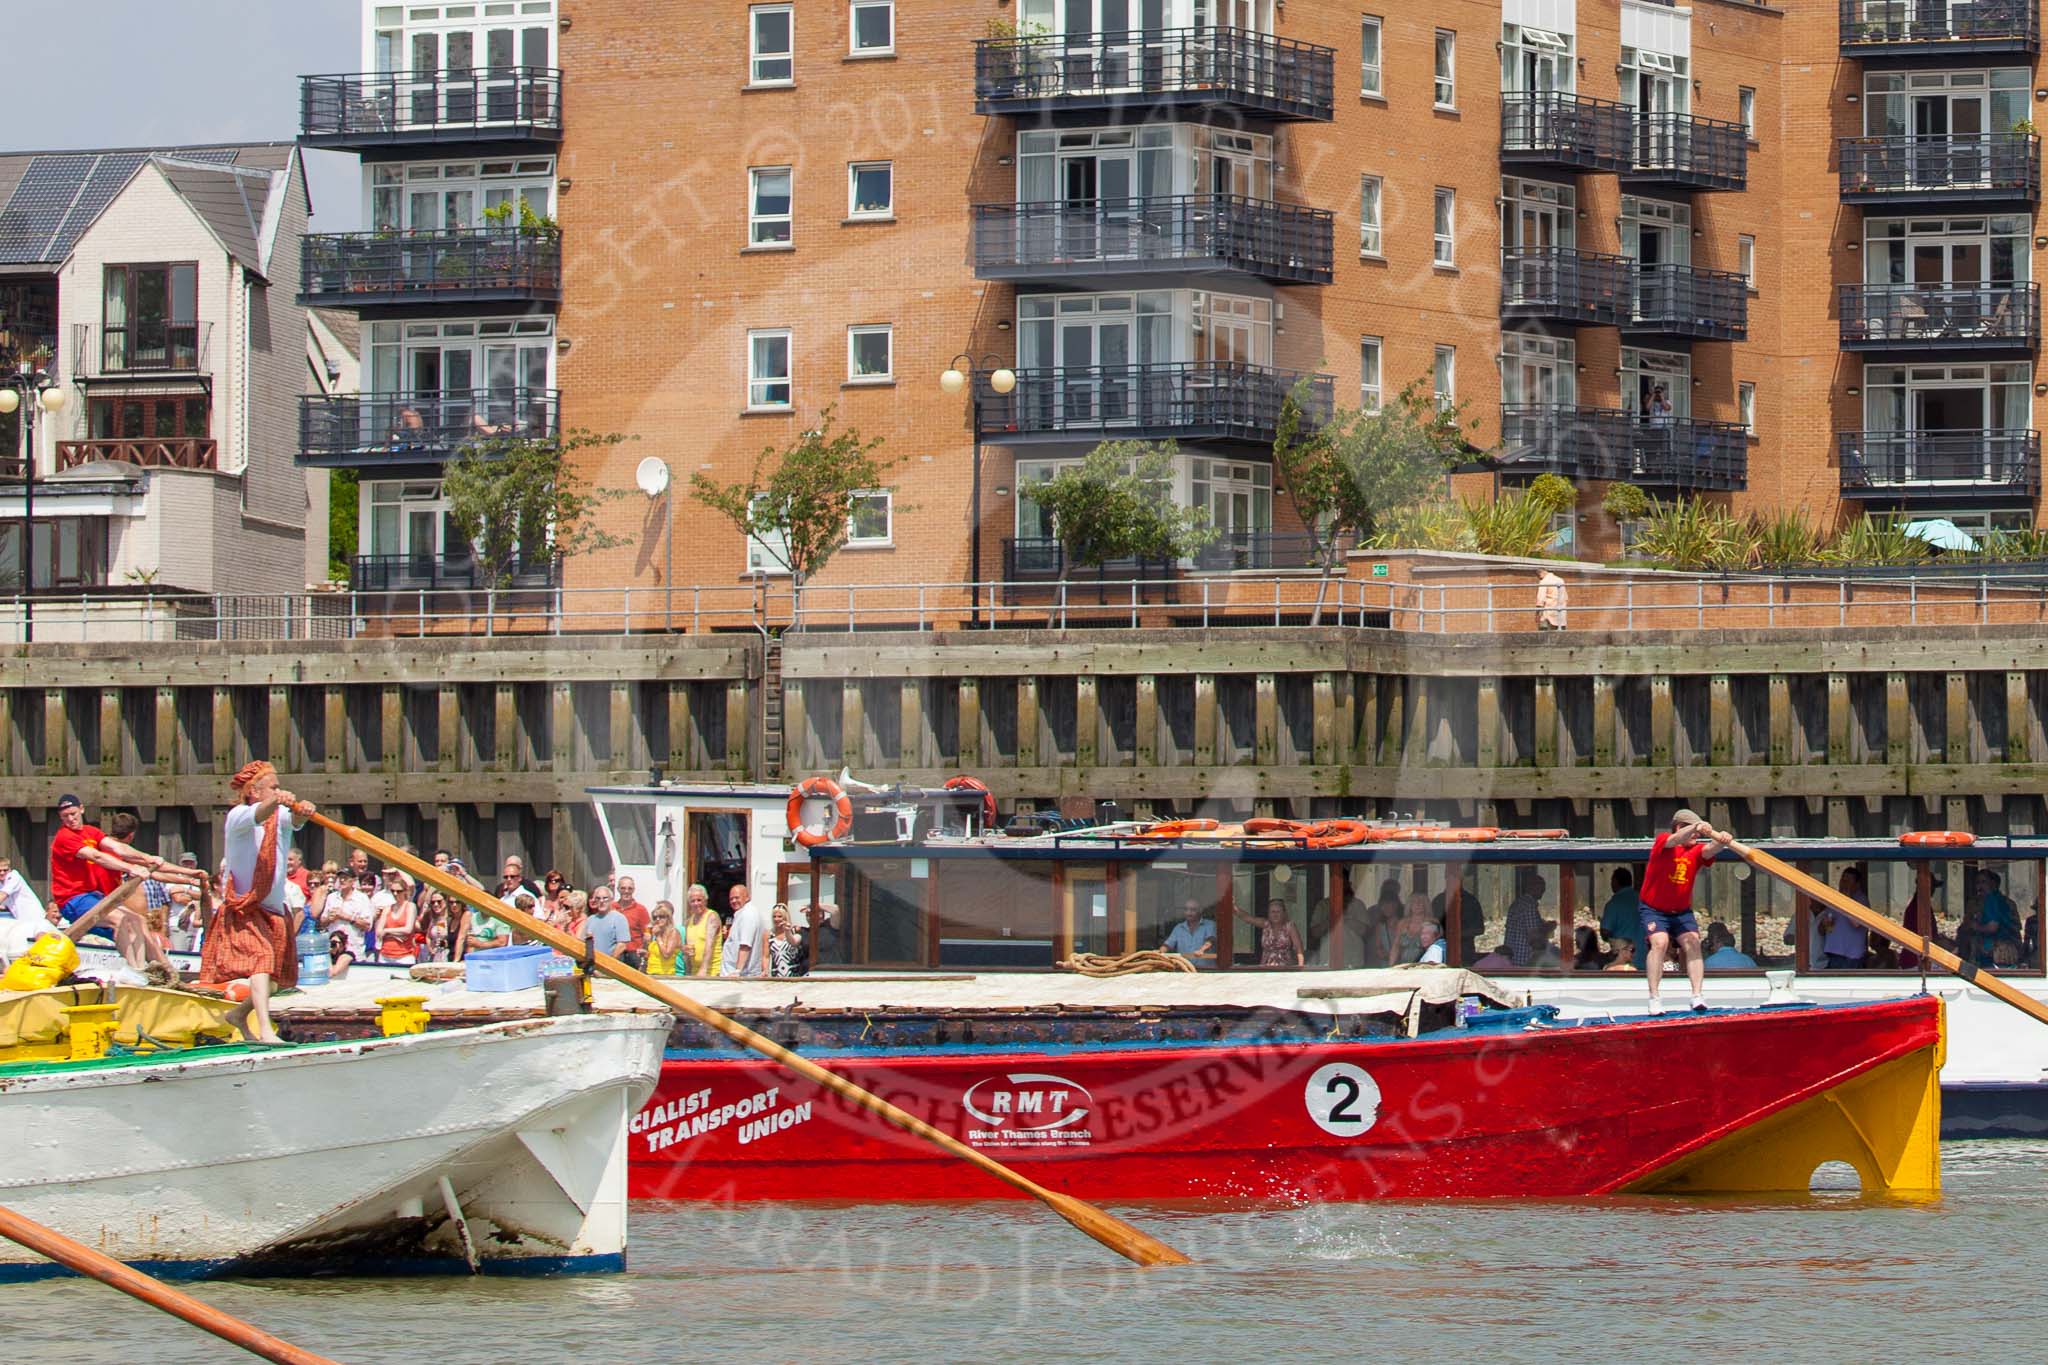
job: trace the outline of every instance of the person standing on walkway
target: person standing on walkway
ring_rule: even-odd
[[[1691,985],[1691,1009],[1698,1014],[1707,1010],[1703,995],[1704,968],[1698,924],[1692,909],[1693,891],[1701,868],[1712,862],[1721,850],[1733,843],[1733,834],[1715,829],[1691,810],[1682,808],[1674,814],[1671,829],[1658,835],[1653,843],[1639,893],[1641,922],[1648,942],[1647,963],[1649,1014],[1661,1014],[1660,984],[1667,950],[1675,940]]]
[[[1568,591],[1564,580],[1552,570],[1546,568],[1539,577],[1536,598],[1538,613],[1538,627],[1540,631],[1561,631],[1565,629],[1568,604]]]
[[[205,933],[200,979],[203,984],[223,985],[246,978],[249,1000],[228,1017],[250,1042],[282,1043],[272,1021],[269,1007],[272,988],[296,986],[298,965],[285,896],[288,875],[287,858],[293,835],[314,808],[279,786],[276,770],[268,761],[256,760],[239,769],[230,785],[241,802],[229,811],[224,822],[225,862],[230,884]]]

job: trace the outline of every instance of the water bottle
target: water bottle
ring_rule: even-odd
[[[328,984],[330,976],[330,957],[327,937],[309,920],[302,928],[296,939],[296,950],[299,966],[298,985],[304,987]]]

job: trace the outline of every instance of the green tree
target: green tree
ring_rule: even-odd
[[[358,551],[360,484],[358,471],[351,469],[332,470],[329,481],[329,558],[328,571],[330,579],[343,582],[351,581],[352,562]]]
[[[1311,561],[1323,572],[1312,622],[1318,623],[1329,582],[1341,565],[1347,540],[1367,540],[1387,528],[1398,512],[1420,506],[1443,494],[1451,459],[1463,446],[1462,409],[1439,405],[1422,379],[1409,384],[1390,402],[1372,413],[1340,408],[1319,421],[1310,413],[1308,381],[1304,379],[1284,398],[1273,447],[1274,471],[1281,490],[1310,540]]]
[[[1116,559],[1169,560],[1191,555],[1217,538],[1204,509],[1182,507],[1173,500],[1172,475],[1177,448],[1171,441],[1158,446],[1140,441],[1119,441],[1099,443],[1078,465],[1070,466],[1050,480],[1033,486],[1032,497],[1049,515],[1068,564],[1098,566]]]
[[[833,409],[822,411],[817,425],[784,447],[764,447],[746,479],[725,483],[694,473],[690,493],[696,501],[720,515],[746,536],[756,539],[791,577],[793,625],[802,625],[804,587],[846,542],[853,527],[856,493],[887,490],[886,475],[900,460],[879,458],[882,439],[865,439],[852,426],[835,432]]]
[[[623,490],[592,489],[578,469],[582,453],[608,450],[629,438],[616,433],[602,434],[576,430],[552,439],[510,436],[493,437],[470,442],[444,472],[444,492],[452,525],[475,549],[481,581],[490,588],[507,586],[519,556],[531,560],[616,548],[625,540],[600,528],[595,515],[602,505],[623,495]]]

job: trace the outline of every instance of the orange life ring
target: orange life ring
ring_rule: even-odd
[[[1502,840],[1521,839],[1563,839],[1569,837],[1569,831],[1564,829],[1501,829],[1496,831],[1497,837]]]
[[[1221,826],[1216,819],[1196,818],[1191,819],[1168,821],[1156,823],[1145,830],[1133,833],[1130,837],[1135,839],[1158,840],[1175,839],[1198,833],[1213,832]]]
[[[979,791],[982,795],[984,828],[993,828],[997,820],[997,800],[985,783],[970,775],[958,775],[944,781],[944,789],[952,791]]]
[[[1474,843],[1491,842],[1498,838],[1499,830],[1491,827],[1463,827],[1457,828],[1427,829],[1420,832],[1419,838],[1424,842],[1437,843]]]
[[[1906,833],[1900,836],[1900,844],[1908,846],[1968,846],[1974,844],[1974,835],[1968,832],[1946,830],[1942,831],[1918,831]]]
[[[1368,837],[1370,829],[1363,821],[1334,819],[1313,823],[1303,830],[1309,848],[1320,849],[1344,847],[1364,842]]]
[[[849,797],[833,779],[823,776],[816,776],[799,781],[792,789],[786,808],[786,821],[796,843],[807,848],[844,838],[852,829],[852,805]],[[808,799],[821,799],[831,803],[835,814],[830,830],[816,830],[802,824],[803,804]]]
[[[1244,822],[1244,832],[1249,836],[1290,835],[1300,834],[1312,827],[1296,821],[1273,818],[1254,818]]]

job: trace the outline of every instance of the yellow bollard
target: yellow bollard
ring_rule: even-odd
[[[64,1007],[70,1044],[69,1058],[75,1061],[102,1057],[106,1055],[117,1027],[118,1005],[95,1004]]]
[[[379,997],[374,1002],[381,1007],[379,1023],[382,1034],[387,1037],[424,1033],[431,1018],[424,1006],[428,997],[423,995]]]

